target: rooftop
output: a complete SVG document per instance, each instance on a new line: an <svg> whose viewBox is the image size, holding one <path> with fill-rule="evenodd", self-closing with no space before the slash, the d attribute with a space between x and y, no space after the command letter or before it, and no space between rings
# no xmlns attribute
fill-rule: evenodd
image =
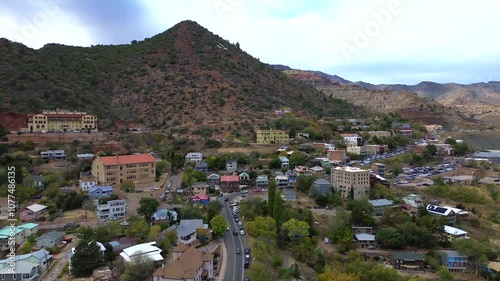
<svg viewBox="0 0 500 281"><path fill-rule="evenodd" d="M33 223L24 223L26 224L19 225L18 228L28 229L32 229L39 226L37 225L39 224Z"/></svg>
<svg viewBox="0 0 500 281"><path fill-rule="evenodd" d="M392 252L392 256L394 260L400 260L411 261L424 260L424 254L409 252Z"/></svg>
<svg viewBox="0 0 500 281"><path fill-rule="evenodd" d="M375 207L389 206L394 205L394 201L386 199L378 199L374 200L369 200L368 202Z"/></svg>
<svg viewBox="0 0 500 281"><path fill-rule="evenodd" d="M445 225L444 228L444 232L448 234L458 236L463 235L467 235L468 232L465 231L451 226Z"/></svg>
<svg viewBox="0 0 500 281"><path fill-rule="evenodd" d="M36 239L37 240L44 238L50 238L55 240L59 238L64 237L65 233L64 232L52 231L45 234L44 234Z"/></svg>
<svg viewBox="0 0 500 281"><path fill-rule="evenodd" d="M100 190L104 192L109 191L113 191L113 187L111 186L100 186L97 185L93 186L93 187L89 189L89 193L96 192L94 191Z"/></svg>
<svg viewBox="0 0 500 281"><path fill-rule="evenodd" d="M146 256L155 261L162 261L164 260L161 254L162 250L160 248L156 247L156 242L147 242L149 243L145 243L136 245L123 249L123 251L120 255L125 261L130 262L131 262L134 257L137 256L142 256L142 255Z"/></svg>
<svg viewBox="0 0 500 281"><path fill-rule="evenodd" d="M101 160L105 166L116 165L136 164L139 163L155 163L155 161L154 157L150 154L136 154L132 155L109 156L100 157Z"/></svg>
<svg viewBox="0 0 500 281"><path fill-rule="evenodd" d="M27 207L26 208L34 212L38 212L42 210L47 208L47 206L39 204L35 204L31 205Z"/></svg>
<svg viewBox="0 0 500 281"><path fill-rule="evenodd" d="M190 247L185 249L181 255L171 264L167 265L163 268L160 268L153 273L153 276L161 276L166 279L182 280L193 279L198 276L198 269L203 265L204 261L210 261L213 257L213 255L209 253L203 253L199 251L194 247Z"/></svg>
<svg viewBox="0 0 500 281"><path fill-rule="evenodd" d="M221 176L221 182L228 182L239 181L239 176L235 175L236 176Z"/></svg>
<svg viewBox="0 0 500 281"><path fill-rule="evenodd" d="M333 170L337 171L354 172L367 172L367 170L365 170L355 167L351 167L348 166L344 167L337 167Z"/></svg>
<svg viewBox="0 0 500 281"><path fill-rule="evenodd" d="M373 235L365 233L358 233L360 234L355 234L356 239L359 241L375 241L375 235Z"/></svg>

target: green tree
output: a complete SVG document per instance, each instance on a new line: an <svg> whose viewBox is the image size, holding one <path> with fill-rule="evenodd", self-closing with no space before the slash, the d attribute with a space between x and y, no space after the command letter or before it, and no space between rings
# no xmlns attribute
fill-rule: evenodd
<svg viewBox="0 0 500 281"><path fill-rule="evenodd" d="M327 267L324 273L321 273L318 277L318 281L360 281L360 279L357 275L345 273L343 273L337 270L332 269L331 267Z"/></svg>
<svg viewBox="0 0 500 281"><path fill-rule="evenodd" d="M276 221L270 217L265 217L259 216L253 221L247 222L246 226L248 234L256 238L260 237L271 240L276 238L277 230Z"/></svg>
<svg viewBox="0 0 500 281"><path fill-rule="evenodd" d="M159 204L159 203L155 198L147 197L142 197L139 202L139 208L137 209L137 213L144 216L147 222L151 222L151 216L157 211Z"/></svg>
<svg viewBox="0 0 500 281"><path fill-rule="evenodd" d="M210 221L210 225L213 232L213 235L216 237L220 236L224 233L227 223L225 219L222 215L215 215Z"/></svg>
<svg viewBox="0 0 500 281"><path fill-rule="evenodd" d="M159 225L155 225L150 227L148 237L148 241L154 241L158 240L159 236L161 232L161 227Z"/></svg>
<svg viewBox="0 0 500 281"><path fill-rule="evenodd" d="M485 242L479 242L478 240L472 239L457 239L452 242L452 246L459 252L467 256L469 261L473 264L477 275L481 267L488 259L486 253L489 251L490 247L489 243Z"/></svg>
<svg viewBox="0 0 500 281"><path fill-rule="evenodd" d="M395 229L391 228L386 228L378 231L377 232L375 238L377 242L380 246L384 248L397 249L403 249L406 245L405 237L399 232Z"/></svg>
<svg viewBox="0 0 500 281"><path fill-rule="evenodd" d="M151 276L154 271L154 261L148 257L143 255L139 255L132 258L132 262L126 263L125 267L125 271L119 280L130 281L144 280L146 276Z"/></svg>
<svg viewBox="0 0 500 281"><path fill-rule="evenodd" d="M72 269L71 274L78 278L83 277L87 277L93 274L93 270L104 265L105 263L104 254L101 249L94 240L89 242L84 240L81 240L75 248L75 252L71 259Z"/></svg>
<svg viewBox="0 0 500 281"><path fill-rule="evenodd" d="M281 167L281 162L278 157L274 157L270 160L269 165L269 169L280 169Z"/></svg>
<svg viewBox="0 0 500 281"><path fill-rule="evenodd" d="M272 218L274 215L274 210L275 204L274 204L276 196L276 182L273 178L269 184L268 195L268 205L267 203L268 209L268 213Z"/></svg>
<svg viewBox="0 0 500 281"><path fill-rule="evenodd" d="M135 184L130 180L126 180L121 183L120 188L122 191L129 192L133 192L135 189Z"/></svg>
<svg viewBox="0 0 500 281"><path fill-rule="evenodd" d="M305 193L309 193L309 191L315 180L317 179L316 176L311 175L305 176L301 175L297 177L296 184L297 190L298 190Z"/></svg>
<svg viewBox="0 0 500 281"><path fill-rule="evenodd" d="M301 152L297 151L295 151L290 157L289 161L290 163L290 167L293 167L291 168L298 166L305 165L307 161L307 158L305 154Z"/></svg>
<svg viewBox="0 0 500 281"><path fill-rule="evenodd" d="M139 240L144 241L147 237L149 233L149 229L150 227L148 223L144 220L136 220L138 221L133 221L130 226L127 227L125 233L128 236L133 236L138 238Z"/></svg>
<svg viewBox="0 0 500 281"><path fill-rule="evenodd" d="M283 200L281 196L281 192L279 191L275 193L274 207L273 210L273 217L275 220L279 229L280 225L281 226L283 214L283 204L284 204Z"/></svg>
<svg viewBox="0 0 500 281"><path fill-rule="evenodd" d="M267 268L263 263L256 261L250 267L248 271L248 275L251 280L254 281L267 281L271 280L271 275Z"/></svg>
<svg viewBox="0 0 500 281"><path fill-rule="evenodd" d="M443 266L442 265L436 273L440 279L440 281L452 281L454 280L453 276L446 267Z"/></svg>
<svg viewBox="0 0 500 281"><path fill-rule="evenodd" d="M291 239L303 238L309 235L309 231L310 227L306 222L300 221L294 218L293 218L283 223L282 229L286 232L288 237Z"/></svg>
<svg viewBox="0 0 500 281"><path fill-rule="evenodd" d="M30 243L29 241L27 242L23 245L22 252L24 254L26 254L31 253L32 247L31 241Z"/></svg>

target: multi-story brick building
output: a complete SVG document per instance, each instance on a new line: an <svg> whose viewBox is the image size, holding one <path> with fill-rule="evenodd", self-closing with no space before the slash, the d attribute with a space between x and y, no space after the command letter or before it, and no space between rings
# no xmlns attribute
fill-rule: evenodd
<svg viewBox="0 0 500 281"><path fill-rule="evenodd" d="M283 130L256 130L256 136L258 145L259 144L288 144L289 142L289 136L287 132Z"/></svg>
<svg viewBox="0 0 500 281"><path fill-rule="evenodd" d="M341 196L344 198L348 198L357 199L363 196L367 196L369 192L370 188L370 174L368 170L363 170L358 168L350 167L337 167L333 169L331 175L332 183L336 192L340 192Z"/></svg>
<svg viewBox="0 0 500 281"><path fill-rule="evenodd" d="M87 112L81 112L55 109L55 111L49 111L45 110L41 113L37 114L29 114L27 117L26 127L23 131L44 133L51 132L64 132L79 131L96 130L98 126L97 117L86 113Z"/></svg>
<svg viewBox="0 0 500 281"><path fill-rule="evenodd" d="M134 155L108 156L101 157L97 156L94 160L92 166L92 173L98 184L105 185L116 185L121 183L125 180L130 180L137 183L147 183L155 181L155 160L153 156L149 154L136 154Z"/></svg>

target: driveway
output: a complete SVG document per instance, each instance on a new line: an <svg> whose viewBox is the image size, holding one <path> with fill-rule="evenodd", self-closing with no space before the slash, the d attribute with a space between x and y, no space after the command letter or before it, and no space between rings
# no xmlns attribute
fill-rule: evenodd
<svg viewBox="0 0 500 281"><path fill-rule="evenodd" d="M68 259L69 251L78 244L78 240L76 237L70 244L66 245L63 251L57 255L53 257L54 259L54 263L40 280L43 281L50 281L57 280L57 276L61 273L64 268L69 262L69 257Z"/></svg>

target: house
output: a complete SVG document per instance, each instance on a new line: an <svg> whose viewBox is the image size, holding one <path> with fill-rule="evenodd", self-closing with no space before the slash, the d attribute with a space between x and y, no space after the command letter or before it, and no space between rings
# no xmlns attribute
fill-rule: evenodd
<svg viewBox="0 0 500 281"><path fill-rule="evenodd" d="M256 179L256 188L259 189L267 189L269 185L269 181L267 175L258 175Z"/></svg>
<svg viewBox="0 0 500 281"><path fill-rule="evenodd" d="M94 186L98 184L97 183L94 178L93 176L85 176L87 177L82 177L79 181L79 186L82 192L83 191L87 191Z"/></svg>
<svg viewBox="0 0 500 281"><path fill-rule="evenodd" d="M500 150L490 150L486 151L476 151L473 156L475 158L486 159L496 164L500 164Z"/></svg>
<svg viewBox="0 0 500 281"><path fill-rule="evenodd" d="M423 271L425 264L425 258L424 254L409 252L391 252L391 258L392 264L396 270L400 270Z"/></svg>
<svg viewBox="0 0 500 281"><path fill-rule="evenodd" d="M114 200L110 200L108 201L104 204L100 204L96 206L97 217L101 220L104 221L111 218L116 219L123 218L127 212L127 204L125 200L123 199L118 199Z"/></svg>
<svg viewBox="0 0 500 281"><path fill-rule="evenodd" d="M296 135L296 139L304 139L309 140L310 136L310 134L308 133L297 133Z"/></svg>
<svg viewBox="0 0 500 281"><path fill-rule="evenodd" d="M470 238L466 235L469 233L465 231L458 228L452 227L453 226L444 225L443 229L445 234L447 237L448 241L451 241L459 239L467 239Z"/></svg>
<svg viewBox="0 0 500 281"><path fill-rule="evenodd" d="M443 265L450 271L455 272L462 272L466 270L467 268L468 261L468 257L456 251L441 250L439 252L441 256L441 260Z"/></svg>
<svg viewBox="0 0 500 281"><path fill-rule="evenodd" d="M385 172L386 168L386 166L385 164L377 163L373 163L371 166L371 168L372 172L379 175L380 176L384 177Z"/></svg>
<svg viewBox="0 0 500 281"><path fill-rule="evenodd" d="M259 144L288 144L289 142L289 136L287 132L283 130L256 130L256 142Z"/></svg>
<svg viewBox="0 0 500 281"><path fill-rule="evenodd" d="M369 156L377 155L383 153L388 150L388 147L385 145L363 145L362 148L364 151L364 155Z"/></svg>
<svg viewBox="0 0 500 281"><path fill-rule="evenodd" d="M64 232L52 231L47 233L46 233L36 239L37 247L42 248L53 248L57 246L63 239L65 234Z"/></svg>
<svg viewBox="0 0 500 281"><path fill-rule="evenodd" d="M232 174L232 173L236 172L237 168L237 161L233 159L230 159L226 161L226 171L228 174Z"/></svg>
<svg viewBox="0 0 500 281"><path fill-rule="evenodd" d="M88 194L89 198L92 199L100 199L104 197L108 197L113 194L113 187L111 186L99 186L97 185L89 189Z"/></svg>
<svg viewBox="0 0 500 281"><path fill-rule="evenodd" d="M287 170L285 173L286 176L288 177L289 187L293 187L295 184L297 179L297 175L291 170Z"/></svg>
<svg viewBox="0 0 500 281"><path fill-rule="evenodd" d="M332 165L342 165L346 163L348 159L346 152L346 150L330 150L327 152L328 158L329 160Z"/></svg>
<svg viewBox="0 0 500 281"><path fill-rule="evenodd" d="M9 218L9 216L12 217L12 212L17 213L18 209L18 207L17 200L11 200L9 201L7 197L0 197L0 220L5 220Z"/></svg>
<svg viewBox="0 0 500 281"><path fill-rule="evenodd" d="M367 154L367 152L365 148L361 146L348 146L346 149L347 153L349 154L358 155L362 155L360 156L365 157Z"/></svg>
<svg viewBox="0 0 500 281"><path fill-rule="evenodd" d="M276 175L275 178L276 184L276 188L281 189L289 187L289 183L288 178L286 175L280 174L282 175Z"/></svg>
<svg viewBox="0 0 500 281"><path fill-rule="evenodd" d="M134 155L98 156L92 161L92 173L98 184L107 185L117 185L126 180L130 180L138 184L154 182L155 178L155 171L156 159L150 154L132 154Z"/></svg>
<svg viewBox="0 0 500 281"><path fill-rule="evenodd" d="M278 152L278 154L282 152L282 151L289 152L287 151L292 151L292 149L287 145L283 145L279 147L276 151L277 154Z"/></svg>
<svg viewBox="0 0 500 281"><path fill-rule="evenodd" d="M198 163L196 162L201 162L203 159L203 154L199 152L191 152L186 154L185 159L186 163L193 162Z"/></svg>
<svg viewBox="0 0 500 281"><path fill-rule="evenodd" d="M0 230L0 251L9 250L10 247L14 246L16 249L26 241L27 235L24 234L26 233L23 229L18 227L8 226L9 227L5 227ZM13 246L12 243L12 237L14 237L15 244Z"/></svg>
<svg viewBox="0 0 500 281"><path fill-rule="evenodd" d="M176 230L178 238L178 242L189 245L196 241L197 237L197 233L196 233L199 228L203 228L208 229L208 225L203 223L203 219L191 219L187 220L181 220L179 225L173 225L164 231Z"/></svg>
<svg viewBox="0 0 500 281"><path fill-rule="evenodd" d="M77 154L77 158L82 161L91 160L93 160L95 156L94 154L90 153L84 153L82 154Z"/></svg>
<svg viewBox="0 0 500 281"><path fill-rule="evenodd" d="M217 173L213 173L208 176L207 175L207 179L209 186L210 187L219 187L220 185L220 175L216 174Z"/></svg>
<svg viewBox="0 0 500 281"><path fill-rule="evenodd" d="M191 197L191 201L193 204L197 204L197 203L205 205L209 203L210 201L209 196L205 195L195 195Z"/></svg>
<svg viewBox="0 0 500 281"><path fill-rule="evenodd" d="M195 165L194 169L198 171L204 172L208 172L208 165L207 161L203 160L202 161L196 162Z"/></svg>
<svg viewBox="0 0 500 281"><path fill-rule="evenodd" d="M436 216L447 217L449 221L454 222L459 217L461 217L468 216L468 212L458 208L454 208L446 206L440 206L429 204L426 208L428 212L432 215Z"/></svg>
<svg viewBox="0 0 500 281"><path fill-rule="evenodd" d="M22 130L26 132L37 132L41 133L54 132L76 132L92 130L97 130L98 121L96 116L88 114L84 112L71 111L62 109L58 109L54 110L43 110L42 113L32 113L27 116L26 128Z"/></svg>
<svg viewBox="0 0 500 281"><path fill-rule="evenodd" d="M42 249L28 254L14 256L16 257L15 266L12 266L10 258L0 260L0 272L1 280L22 280L35 281L39 280L41 274L46 270L53 260L52 256L46 249ZM15 273L11 272L14 267L15 269Z"/></svg>
<svg viewBox="0 0 500 281"><path fill-rule="evenodd" d="M364 233L357 233L359 234L354 234L357 246L363 248L367 248L371 249L375 247L376 246L375 235Z"/></svg>
<svg viewBox="0 0 500 281"><path fill-rule="evenodd" d="M279 159L281 164L281 168L288 168L290 164L290 162L288 158L284 156L280 156Z"/></svg>
<svg viewBox="0 0 500 281"><path fill-rule="evenodd" d="M166 281L181 280L192 281L213 280L214 276L214 256L210 253L206 251L201 252L193 246L189 247L182 246L182 244L180 244L173 249L173 262L163 267L157 269L152 275L154 281Z"/></svg>
<svg viewBox="0 0 500 281"><path fill-rule="evenodd" d="M39 229L39 225L35 223L26 223L20 225L16 227L25 231L24 236L27 237L32 234L36 234L37 233Z"/></svg>
<svg viewBox="0 0 500 281"><path fill-rule="evenodd" d="M156 263L162 263L164 259L161 254L162 250L156 246L156 241L135 245L124 249L122 253L120 253L120 257L126 262L133 262L134 258L139 257L146 257L152 260Z"/></svg>
<svg viewBox="0 0 500 281"><path fill-rule="evenodd" d="M325 169L323 167L319 166L314 166L309 169L313 175L316 175L320 177L323 177L325 173Z"/></svg>
<svg viewBox="0 0 500 281"><path fill-rule="evenodd" d="M304 166L296 166L293 171L294 171L295 174L297 174L297 176L305 176L312 175L312 173L309 169L308 167Z"/></svg>
<svg viewBox="0 0 500 281"><path fill-rule="evenodd" d="M65 159L67 155L65 151L66 150L46 150L48 151L43 151L40 153L43 160L58 159Z"/></svg>
<svg viewBox="0 0 500 281"><path fill-rule="evenodd" d="M311 187L311 193L315 193L321 195L327 196L328 197L332 196L333 192L332 191L332 187L331 183L327 180L323 179L318 179L314 181Z"/></svg>
<svg viewBox="0 0 500 281"><path fill-rule="evenodd" d="M35 220L45 215L48 211L48 207L44 205L38 204L34 204L27 207L23 210L20 213L21 222L22 221L30 221Z"/></svg>
<svg viewBox="0 0 500 281"><path fill-rule="evenodd" d="M396 122L393 124L394 130L396 133L406 137L410 137L410 139L413 135L413 129L412 129L410 124L403 124Z"/></svg>
<svg viewBox="0 0 500 281"><path fill-rule="evenodd" d="M68 268L71 274L72 264L72 258L75 254L75 248L74 246L68 254ZM100 249L101 255L104 255L106 248L102 243L95 241L95 242ZM92 241L88 243L89 246L91 242L92 244Z"/></svg>
<svg viewBox="0 0 500 281"><path fill-rule="evenodd" d="M224 192L235 191L239 189L239 176L221 176L220 185L221 190Z"/></svg>
<svg viewBox="0 0 500 281"><path fill-rule="evenodd" d="M368 170L363 170L358 168L352 167L337 167L334 169L332 169L331 177L333 186L336 192L340 193L342 198L346 199L349 198L353 199L357 199L363 196L367 196L369 192L370 188L370 174Z"/></svg>
<svg viewBox="0 0 500 281"><path fill-rule="evenodd" d="M387 131L368 131L368 135L372 138L376 136L378 138L391 137L391 132Z"/></svg>
<svg viewBox="0 0 500 281"><path fill-rule="evenodd" d="M483 269L490 274L491 274L494 276L498 276L500 273L500 262L490 262L485 266L483 266Z"/></svg>
<svg viewBox="0 0 500 281"><path fill-rule="evenodd" d="M28 176L23 179L23 185L27 187L40 188L44 188L44 181L42 176L38 176L37 175L33 176Z"/></svg>
<svg viewBox="0 0 500 281"><path fill-rule="evenodd" d="M363 141L362 137L355 133L353 134L341 134L340 137L342 138L343 142L346 146L361 146L363 145Z"/></svg>
<svg viewBox="0 0 500 281"><path fill-rule="evenodd" d="M373 227L356 226L352 226L351 229L352 233L355 234L365 233L366 234L373 234Z"/></svg>
<svg viewBox="0 0 500 281"><path fill-rule="evenodd" d="M295 191L290 190L286 190L284 191L283 192L282 197L284 197L284 200L289 201L295 201L297 199L297 195Z"/></svg>
<svg viewBox="0 0 500 281"><path fill-rule="evenodd" d="M409 205L415 208L420 208L424 205L422 204L423 200L416 194L409 194L408 196L404 197L403 198L403 202L404 200L405 204Z"/></svg>
<svg viewBox="0 0 500 281"><path fill-rule="evenodd" d="M207 182L196 182L191 184L191 188L194 195L200 195L207 196L209 193L209 186Z"/></svg>
<svg viewBox="0 0 500 281"><path fill-rule="evenodd" d="M138 244L138 239L135 237L122 237L117 240L116 240L109 242L109 244L112 248L114 253L115 252L119 252L126 248L130 247L134 245Z"/></svg>
<svg viewBox="0 0 500 281"><path fill-rule="evenodd" d="M298 150L301 151L308 153L314 152L315 150L314 146L310 143L302 143L304 144L299 144L298 146Z"/></svg>
<svg viewBox="0 0 500 281"><path fill-rule="evenodd" d="M169 210L165 209L159 209L161 210L157 210L151 217L151 223L154 224L159 223L166 222L168 223L177 221L178 215L176 211Z"/></svg>
<svg viewBox="0 0 500 281"><path fill-rule="evenodd" d="M239 174L239 181L241 185L248 185L252 182L251 181L249 174L245 172L243 172Z"/></svg>
<svg viewBox="0 0 500 281"><path fill-rule="evenodd" d="M395 204L393 200L382 199L379 199L375 200L368 200L369 204L371 204L373 207L372 215L379 216L383 215L386 208L394 208L395 206Z"/></svg>

